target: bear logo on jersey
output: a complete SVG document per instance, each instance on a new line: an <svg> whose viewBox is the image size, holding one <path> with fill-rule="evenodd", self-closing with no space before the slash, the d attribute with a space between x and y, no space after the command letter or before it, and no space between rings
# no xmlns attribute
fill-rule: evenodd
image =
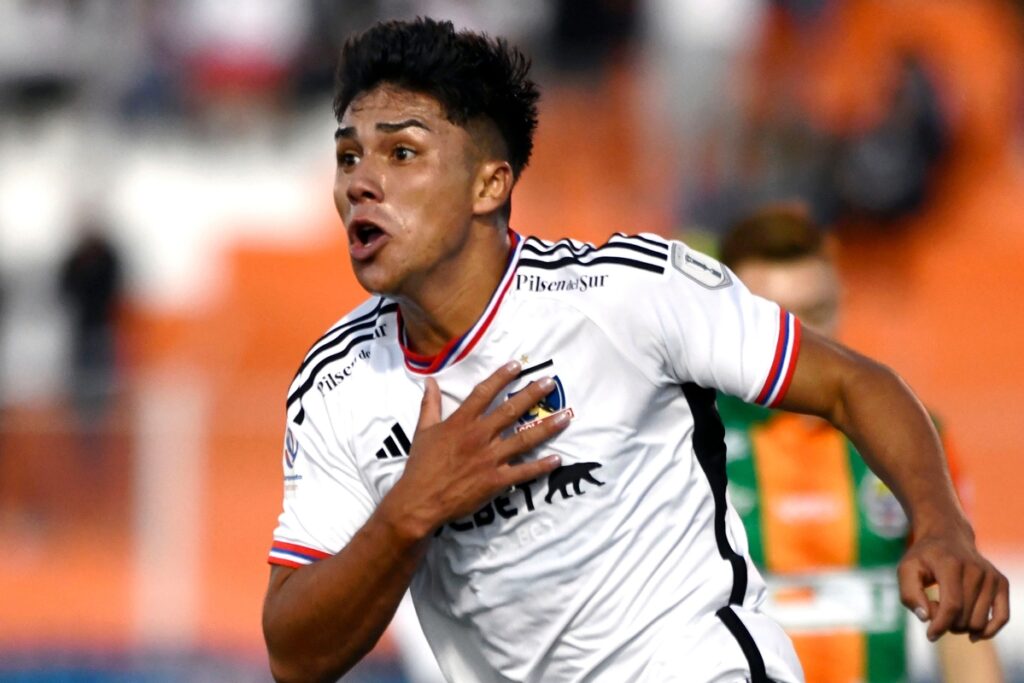
<svg viewBox="0 0 1024 683"><path fill-rule="evenodd" d="M586 481L597 486L604 486L605 482L600 481L590 472L602 466L599 462L582 462L558 467L550 473L548 481L548 490L544 501L550 504L556 492L561 494L563 500L574 496L567 491L571 485L576 495L583 495L584 491L581 488L581 481Z"/></svg>
<svg viewBox="0 0 1024 683"><path fill-rule="evenodd" d="M289 428L286 433L285 450L284 455L286 464L289 469L293 468L298 454L298 442L291 429Z"/></svg>
<svg viewBox="0 0 1024 683"><path fill-rule="evenodd" d="M563 385L559 377L555 374L552 378L555 384L553 390L525 413L518 418L517 432L534 427L541 421L563 411L568 411L570 417L574 416L571 408L566 407L566 398ZM519 392L508 393L508 398L510 398Z"/></svg>

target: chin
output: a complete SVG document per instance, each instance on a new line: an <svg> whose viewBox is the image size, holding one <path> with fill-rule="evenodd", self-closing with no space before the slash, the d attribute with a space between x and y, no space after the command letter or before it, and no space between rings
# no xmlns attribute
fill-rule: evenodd
<svg viewBox="0 0 1024 683"><path fill-rule="evenodd" d="M395 294L398 290L399 278L394 274L374 263L365 264L352 262L355 276L360 286L370 294L387 296Z"/></svg>

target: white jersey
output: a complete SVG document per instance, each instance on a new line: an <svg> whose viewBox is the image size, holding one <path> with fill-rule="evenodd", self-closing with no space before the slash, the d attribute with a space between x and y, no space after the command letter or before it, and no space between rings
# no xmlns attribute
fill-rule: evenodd
<svg viewBox="0 0 1024 683"><path fill-rule="evenodd" d="M288 396L284 503L269 562L297 567L341 551L402 474L417 420L426 376L436 377L443 395L442 415L451 415L477 383L512 358L522 361L523 371L506 393L511 394L546 374L555 378L556 389L518 422L523 430L554 413L572 411L569 427L525 458L557 453L563 463L547 477L516 486L467 517L449 522L438 531L410 587L421 623L446 678L456 682L681 681L802 681L799 664L784 632L759 612L765 585L746 555L744 528L726 498L724 434L714 403L716 389L765 405L777 404L787 389L799 348L799 322L776 305L752 295L716 260L654 235L614 236L602 247L568 240L553 243L510 233L511 250L504 277L476 326L431 359L407 351L398 306L385 298L373 298L342 320L314 345L298 372Z"/></svg>

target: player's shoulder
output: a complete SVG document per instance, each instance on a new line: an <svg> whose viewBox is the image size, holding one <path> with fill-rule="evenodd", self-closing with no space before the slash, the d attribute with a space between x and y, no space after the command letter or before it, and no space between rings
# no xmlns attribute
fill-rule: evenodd
<svg viewBox="0 0 1024 683"><path fill-rule="evenodd" d="M553 241L532 237L525 238L517 265L514 289L530 293L558 295L621 291L637 280L650 282L652 278L662 278L668 265L671 249L669 242L659 236L651 234L627 235L617 232L601 245L567 238Z"/></svg>
<svg viewBox="0 0 1024 683"><path fill-rule="evenodd" d="M290 414L294 405L299 404L304 396L313 389L323 394L325 385L332 389L338 381L335 371L341 368L342 377L348 377L351 370L345 370L356 365L359 360L369 358L371 346L389 335L398 307L397 303L384 297L372 297L358 306L335 323L311 345L298 367L288 392L287 406Z"/></svg>
<svg viewBox="0 0 1024 683"><path fill-rule="evenodd" d="M567 238L551 241L532 236L525 238L518 264L519 268L555 274L589 271L601 272L633 270L638 272L659 275L664 272L670 254L670 243L662 237L648 233L631 235L616 232L602 244L598 244Z"/></svg>
<svg viewBox="0 0 1024 683"><path fill-rule="evenodd" d="M594 288L627 289L638 286L649 289L655 282L678 280L683 283L710 290L727 288L734 282L731 274L717 260L677 240L672 240L653 233L614 233L602 245L571 239L549 241L534 237L525 238L519 260L516 285L517 290L552 292Z"/></svg>
<svg viewBox="0 0 1024 683"><path fill-rule="evenodd" d="M360 345L371 341L382 335L374 333L378 327L394 317L398 307L397 303L385 297L375 296L365 301L328 328L310 347L303 359L296 374L296 379L302 376L310 364L328 362L342 359Z"/></svg>

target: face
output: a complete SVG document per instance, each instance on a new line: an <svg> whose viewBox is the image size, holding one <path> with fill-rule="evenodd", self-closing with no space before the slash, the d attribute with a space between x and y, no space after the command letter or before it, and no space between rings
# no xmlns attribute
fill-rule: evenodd
<svg viewBox="0 0 1024 683"><path fill-rule="evenodd" d="M472 220L480 209L480 175L485 170L484 156L468 128L448 122L439 103L430 96L383 85L359 96L345 111L336 134L337 164L334 195L337 210L346 227L354 272L361 285L370 292L399 296L415 290L443 264L459 257L469 239Z"/></svg>
<svg viewBox="0 0 1024 683"><path fill-rule="evenodd" d="M811 256L788 262L771 262L763 260L751 260L740 263L735 273L753 293L777 303L797 316L806 327L829 337L834 336L837 324L840 289L835 269L825 258Z"/></svg>

